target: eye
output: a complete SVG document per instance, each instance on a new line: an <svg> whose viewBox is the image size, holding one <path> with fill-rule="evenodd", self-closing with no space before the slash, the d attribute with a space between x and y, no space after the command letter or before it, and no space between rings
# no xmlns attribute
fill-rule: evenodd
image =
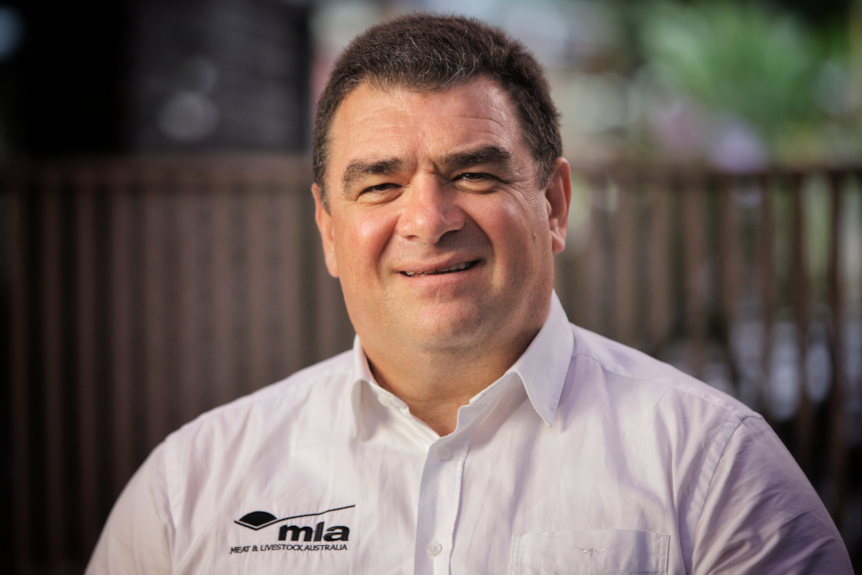
<svg viewBox="0 0 862 575"><path fill-rule="evenodd" d="M488 174L484 173L464 172L466 173L459 174L456 178L456 180L461 180L470 182L474 182L490 180L496 180L497 178Z"/></svg>
<svg viewBox="0 0 862 575"><path fill-rule="evenodd" d="M363 188L359 191L355 198L357 202L365 204L380 204L388 202L392 200L398 196L402 188L399 184L391 182L385 182Z"/></svg>
<svg viewBox="0 0 862 575"><path fill-rule="evenodd" d="M364 189L361 193L378 192L383 192L391 189L397 187L397 184L391 183L381 183Z"/></svg>
<svg viewBox="0 0 862 575"><path fill-rule="evenodd" d="M502 181L498 178L488 173L476 172L465 172L456 176L453 181L454 186L466 192L483 193L493 190Z"/></svg>

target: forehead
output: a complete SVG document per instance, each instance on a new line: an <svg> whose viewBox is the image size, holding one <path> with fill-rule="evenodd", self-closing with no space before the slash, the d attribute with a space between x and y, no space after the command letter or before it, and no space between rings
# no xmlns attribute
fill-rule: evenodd
<svg viewBox="0 0 862 575"><path fill-rule="evenodd" d="M384 89L362 84L347 96L336 111L330 131L327 177L331 185L350 161L392 158L408 162L426 157L431 158L489 144L503 147L523 163L532 159L522 140L520 127L514 107L509 97L499 84L490 79L480 78L471 82L443 90L425 91L399 87Z"/></svg>

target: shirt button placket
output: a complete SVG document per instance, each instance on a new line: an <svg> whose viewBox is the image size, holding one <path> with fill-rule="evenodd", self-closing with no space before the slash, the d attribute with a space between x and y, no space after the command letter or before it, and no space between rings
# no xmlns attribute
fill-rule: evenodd
<svg viewBox="0 0 862 575"><path fill-rule="evenodd" d="M420 511L417 528L417 540L416 575L441 575L449 573L452 531L457 516L460 499L460 472L461 466L457 464L459 447L451 443L451 438L447 438L445 443L439 441L430 448L426 460L420 491Z"/></svg>

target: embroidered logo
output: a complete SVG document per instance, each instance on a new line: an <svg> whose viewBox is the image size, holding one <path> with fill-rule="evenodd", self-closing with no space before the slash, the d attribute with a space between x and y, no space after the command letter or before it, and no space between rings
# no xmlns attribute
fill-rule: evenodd
<svg viewBox="0 0 862 575"><path fill-rule="evenodd" d="M576 545L574 548L583 553L585 553L591 557L596 553L602 553L608 550L608 548L611 546L603 547L600 549L594 549L591 547L587 549L582 549Z"/></svg>
<svg viewBox="0 0 862 575"><path fill-rule="evenodd" d="M263 551L327 551L346 550L350 532L349 526L343 525L337 525L327 528L324 521L318 521L315 526L292 524L282 524L278 530L278 541L283 542L289 541L296 544L284 543L236 546L230 548L230 554ZM333 512L356 507L350 505L318 512L308 513L280 518L266 511L254 511L246 514L233 523L254 531L258 531L277 524L307 518L316 517Z"/></svg>
<svg viewBox="0 0 862 575"><path fill-rule="evenodd" d="M590 556L597 553L601 553L605 551L610 547L608 546L607 546L601 549L588 548L586 549L580 548L576 546L576 549Z"/></svg>

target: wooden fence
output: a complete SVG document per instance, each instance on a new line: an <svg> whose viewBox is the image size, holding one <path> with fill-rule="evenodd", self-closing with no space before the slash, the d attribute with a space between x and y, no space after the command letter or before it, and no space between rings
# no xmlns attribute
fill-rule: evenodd
<svg viewBox="0 0 862 575"><path fill-rule="evenodd" d="M2 174L11 224L11 268L7 285L11 372L7 418L11 427L12 548L18 573L81 573L111 505L137 466L165 435L203 411L254 390L349 347L353 336L337 282L327 275L314 225L307 159L287 157L236 157L216 159L133 159L9 165ZM557 290L573 321L665 359L725 390L765 413L818 489L841 529L858 569L862 550L862 217L862 169L783 171L736 176L699 172L634 170L630 168L577 175L568 248L557 260Z"/></svg>

